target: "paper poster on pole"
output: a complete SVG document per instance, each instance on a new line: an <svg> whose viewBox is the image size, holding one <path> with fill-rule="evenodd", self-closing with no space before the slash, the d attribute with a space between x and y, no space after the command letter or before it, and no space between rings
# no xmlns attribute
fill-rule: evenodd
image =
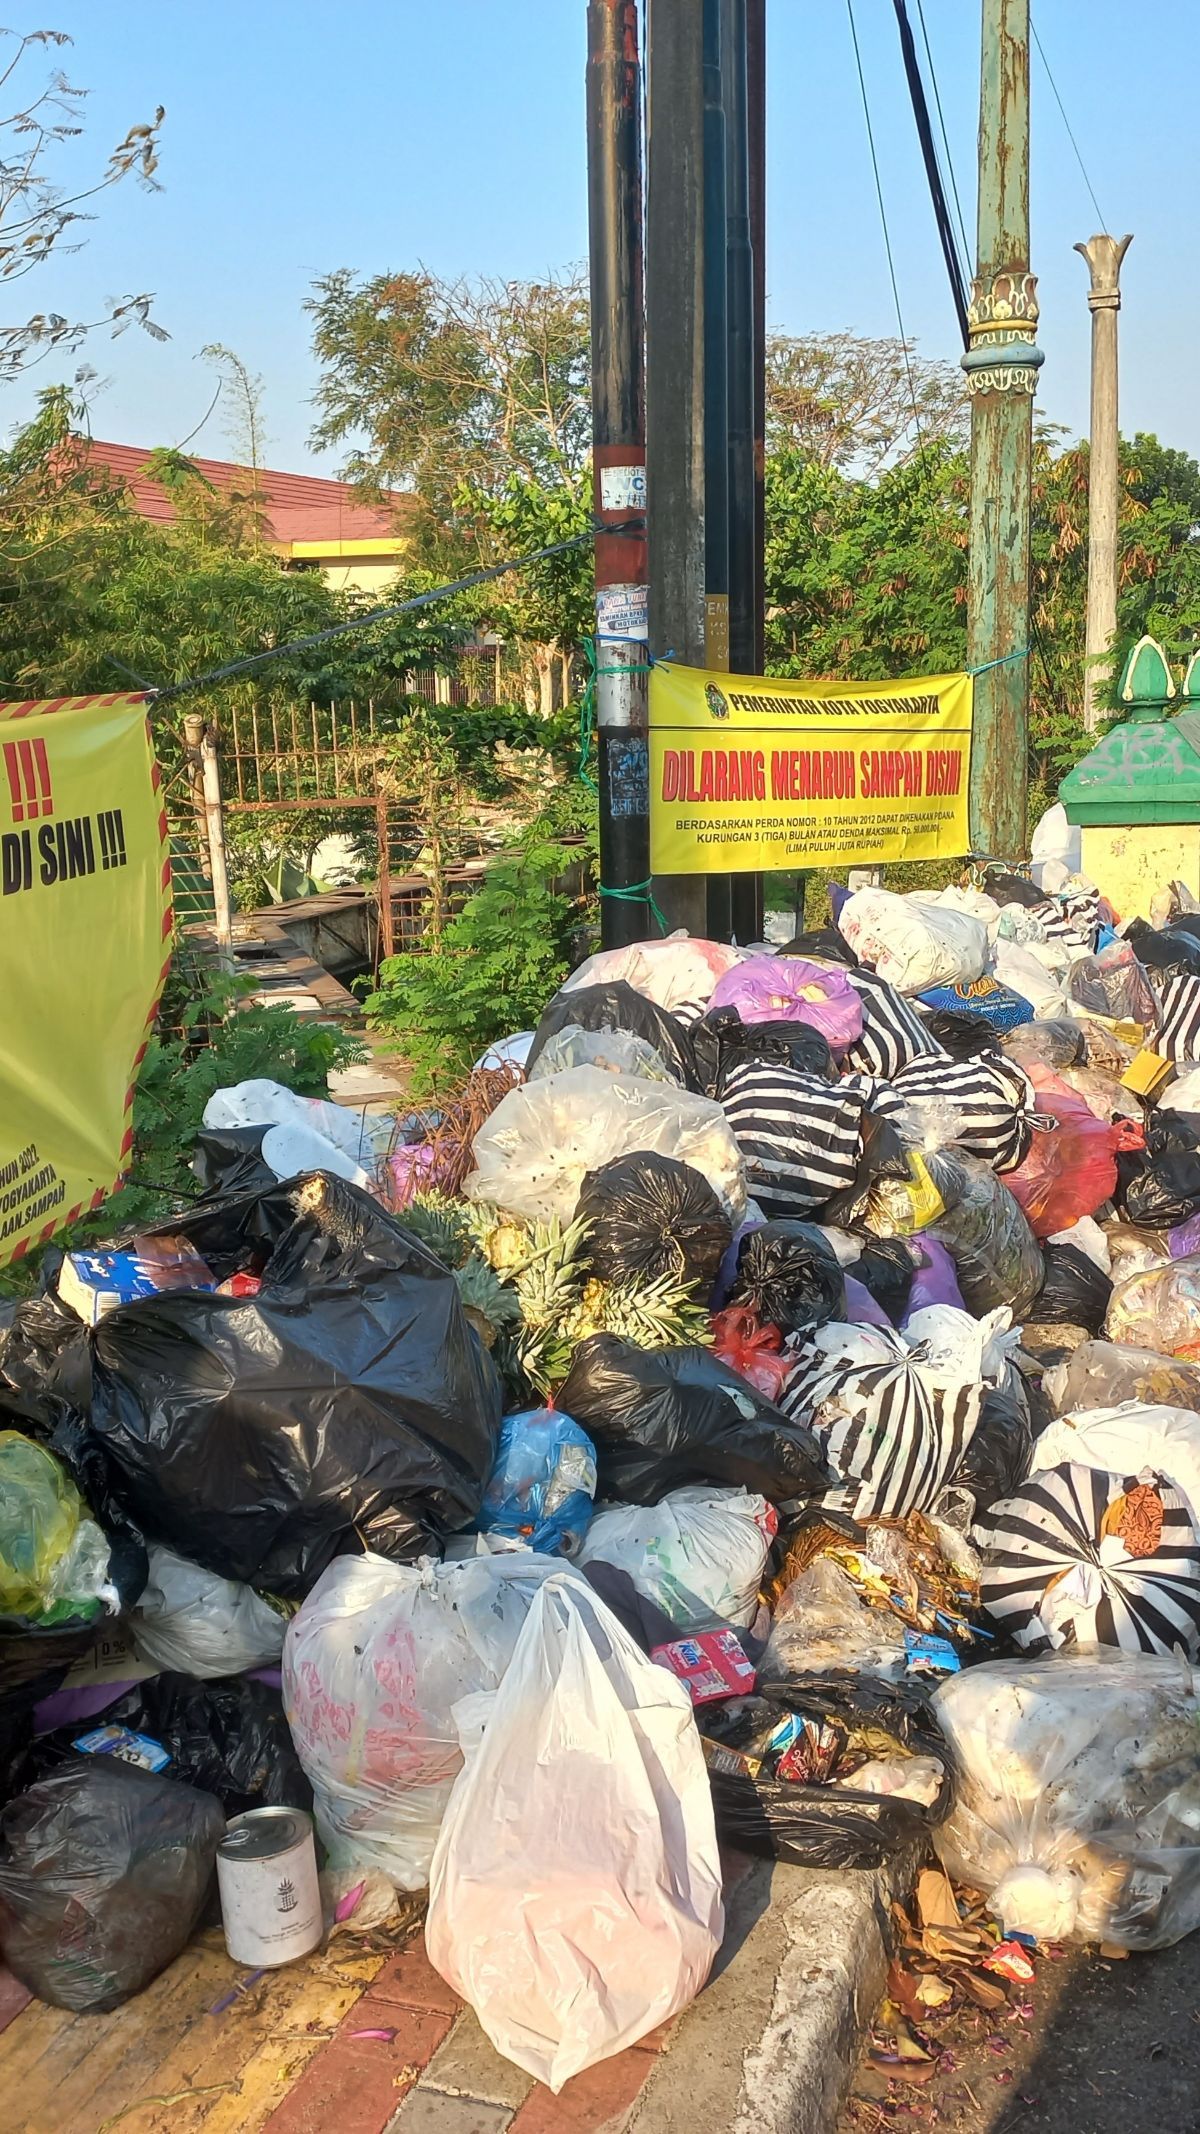
<svg viewBox="0 0 1200 2134"><path fill-rule="evenodd" d="M650 674L651 866L656 874L799 869L960 857L969 850L968 807L973 681L965 674L876 683L791 681L717 673L659 662Z"/></svg>
<svg viewBox="0 0 1200 2134"><path fill-rule="evenodd" d="M166 815L143 697L125 694L0 704L0 978L4 1007L0 1030L0 1266L18 1257L105 1199L124 1172L132 1143L133 1089L169 964L172 919Z"/></svg>

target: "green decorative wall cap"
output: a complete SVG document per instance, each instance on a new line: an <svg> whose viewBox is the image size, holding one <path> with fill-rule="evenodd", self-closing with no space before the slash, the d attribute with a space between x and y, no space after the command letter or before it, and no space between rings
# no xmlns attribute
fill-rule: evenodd
<svg viewBox="0 0 1200 2134"><path fill-rule="evenodd" d="M1200 656L1195 654L1188 668L1181 711L1174 717L1164 716L1177 699L1175 686L1163 649L1147 635L1133 649L1126 663L1119 694L1126 718L1106 734L1061 783L1059 795L1071 824L1126 825L1200 821Z"/></svg>

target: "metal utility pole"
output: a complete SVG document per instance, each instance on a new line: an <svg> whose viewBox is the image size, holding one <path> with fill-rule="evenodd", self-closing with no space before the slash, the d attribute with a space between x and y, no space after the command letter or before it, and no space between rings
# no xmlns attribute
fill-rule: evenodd
<svg viewBox="0 0 1200 2134"><path fill-rule="evenodd" d="M647 244L646 325L647 493L650 578L650 649L655 658L672 654L679 662L703 667L706 655L705 573L704 162L704 10L692 0L647 0ZM706 932L707 902L703 876L656 876L654 894L670 925L701 936Z"/></svg>
<svg viewBox="0 0 1200 2134"><path fill-rule="evenodd" d="M729 0L697 0L703 15L704 294L703 338L705 590L705 667L726 672L730 666L730 407L727 245L727 128L724 95L725 35ZM715 939L729 939L732 931L731 878L727 873L705 876L706 934Z"/></svg>
<svg viewBox="0 0 1200 2134"><path fill-rule="evenodd" d="M1101 716L1098 701L1108 675L1108 661L1117 624L1119 466L1118 461L1118 315L1121 299L1118 276L1132 235L1116 238L1100 233L1074 247L1086 260L1090 275L1088 302L1092 317L1091 362L1088 583L1084 689L1084 726L1094 731Z"/></svg>
<svg viewBox="0 0 1200 2134"><path fill-rule="evenodd" d="M605 948L620 948L652 932L645 894L650 874L650 779L646 679L646 415L642 296L642 109L637 0L588 0L587 127L588 153L588 235L591 266L593 491L596 515L604 530L596 536L596 739L600 808L600 879L605 889L635 893L600 897L600 936Z"/></svg>
<svg viewBox="0 0 1200 2134"><path fill-rule="evenodd" d="M730 623L728 666L734 672L749 674L757 671L761 562L758 544L756 465L756 281L751 219L750 29L748 0L723 0L722 67L726 122L727 408ZM742 943L759 938L762 930L761 876L741 871L730 877L730 931ZM760 147L763 129L758 113L753 149Z"/></svg>
<svg viewBox="0 0 1200 2134"><path fill-rule="evenodd" d="M1033 394L1043 355L1035 340L1037 318L1036 279L1029 270L1029 0L983 0L977 258L968 317L970 344L962 359L971 401L971 467L968 659L976 674L971 784L971 834L975 849L1014 859L1025 850L1030 626L1030 525Z"/></svg>

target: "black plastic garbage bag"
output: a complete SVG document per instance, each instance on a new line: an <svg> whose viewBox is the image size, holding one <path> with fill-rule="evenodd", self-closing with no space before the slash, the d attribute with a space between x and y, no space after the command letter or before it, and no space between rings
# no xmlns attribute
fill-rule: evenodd
<svg viewBox="0 0 1200 2134"><path fill-rule="evenodd" d="M493 1462L502 1404L499 1377L465 1318L452 1273L372 1199L344 1180L319 1173L191 1213L171 1227L195 1245L219 1279L253 1259L263 1268L261 1292L243 1300L202 1292L165 1293L110 1313L95 1330L91 1404L82 1435L86 1452L102 1456L114 1495L147 1535L219 1574L287 1596L304 1594L335 1554L361 1546L407 1561L475 1518Z"/></svg>
<svg viewBox="0 0 1200 2134"><path fill-rule="evenodd" d="M1032 1458L1033 1434L1029 1405L1019 1375L1010 1367L1006 1380L999 1386L986 1388L976 1428L952 1477L953 1486L970 1491L978 1517L996 1502L1016 1492L1027 1479Z"/></svg>
<svg viewBox="0 0 1200 2134"><path fill-rule="evenodd" d="M311 1809L313 1792L300 1764L283 1709L281 1691L248 1675L203 1682L174 1671L140 1680L93 1716L36 1738L19 1781L27 1787L75 1757L74 1743L83 1734L104 1726L121 1726L156 1741L172 1759L163 1775L212 1794L230 1817L264 1805Z"/></svg>
<svg viewBox="0 0 1200 2134"><path fill-rule="evenodd" d="M821 1031L795 1018L744 1023L734 1006L725 1006L708 1012L692 1026L691 1039L699 1080L706 1094L720 1100L731 1072L747 1062L783 1067L834 1082L837 1072L827 1040Z"/></svg>
<svg viewBox="0 0 1200 2134"><path fill-rule="evenodd" d="M586 1251L591 1268L600 1279L618 1283L633 1279L653 1281L666 1276L697 1285L707 1301L723 1256L732 1239L732 1225L708 1181L690 1165L656 1153L644 1152L616 1159L585 1175L575 1214L591 1225Z"/></svg>
<svg viewBox="0 0 1200 2134"><path fill-rule="evenodd" d="M945 1009L929 1010L923 1018L929 1032L953 1059L961 1061L998 1052L1000 1048L1000 1032L982 1016Z"/></svg>
<svg viewBox="0 0 1200 2134"><path fill-rule="evenodd" d="M0 1954L19 1981L46 2003L78 2012L112 2010L144 1988L183 1950L203 1907L227 1818L212 1795L106 1757L73 1758L10 1802L0 1819Z"/></svg>
<svg viewBox="0 0 1200 2134"><path fill-rule="evenodd" d="M277 1177L261 1155L262 1141L270 1126L245 1126L203 1130L196 1137L191 1168L205 1194L226 1196L269 1189Z"/></svg>
<svg viewBox="0 0 1200 2134"><path fill-rule="evenodd" d="M792 956L819 961L837 962L849 967L856 967L860 960L848 942L834 925L826 928L802 931L776 953L785 956Z"/></svg>
<svg viewBox="0 0 1200 2134"><path fill-rule="evenodd" d="M1132 945L1139 960L1155 984L1165 977L1181 974L1200 977L1200 939L1187 930L1176 931L1175 926L1161 932L1144 920L1136 917L1124 927L1124 937Z"/></svg>
<svg viewBox="0 0 1200 2134"><path fill-rule="evenodd" d="M1167 1229L1185 1221L1200 1210L1200 1125L1188 1114L1168 1110L1155 1112L1146 1125L1145 1160L1127 1181L1122 1179L1118 1158L1118 1192L1124 1187L1124 1208L1131 1222L1144 1227Z"/></svg>
<svg viewBox="0 0 1200 2134"><path fill-rule="evenodd" d="M1112 1280L1089 1256L1073 1246L1063 1243L1047 1243L1043 1248L1045 1276L1041 1289L1028 1308L1028 1319L1036 1324L1081 1326L1095 1336L1102 1330L1113 1288Z"/></svg>
<svg viewBox="0 0 1200 2134"><path fill-rule="evenodd" d="M852 1230L864 1228L871 1205L873 1191L883 1180L906 1182L910 1176L907 1148L895 1126L880 1114L868 1110L863 1113L860 1144L853 1182L827 1200L820 1213L824 1224Z"/></svg>
<svg viewBox="0 0 1200 2134"><path fill-rule="evenodd" d="M818 1227L801 1222L773 1221L749 1233L743 1240L729 1300L731 1305L750 1307L762 1323L771 1323L787 1333L806 1332L846 1315L845 1278L834 1251Z"/></svg>
<svg viewBox="0 0 1200 2134"><path fill-rule="evenodd" d="M650 1043L658 1053L665 1067L684 1088L699 1090L689 1033L685 1025L623 980L556 993L543 1009L526 1062L526 1074L532 1069L549 1039L571 1024L586 1030L626 1030Z"/></svg>
<svg viewBox="0 0 1200 2134"><path fill-rule="evenodd" d="M793 1423L737 1374L704 1349L689 1345L649 1352L614 1335L600 1333L580 1343L569 1374L558 1395L558 1405L586 1429L597 1449L598 1497L652 1505L676 1487L707 1483L746 1488L778 1504L825 1490L830 1479L815 1437L805 1426Z"/></svg>
<svg viewBox="0 0 1200 2134"><path fill-rule="evenodd" d="M756 1776L708 1767L718 1836L729 1846L802 1866L831 1869L878 1867L909 1842L927 1842L930 1831L948 1815L953 1800L953 1764L949 1749L925 1698L912 1686L832 1673L765 1687L758 1696L708 1708L697 1714L700 1731L707 1740L737 1750L788 1712L841 1726L881 1728L914 1755L937 1757L947 1774L931 1807L898 1796L867 1793L848 1785L791 1782L762 1774Z"/></svg>
<svg viewBox="0 0 1200 2134"><path fill-rule="evenodd" d="M860 1258L847 1266L843 1272L864 1286L895 1326L901 1325L909 1307L910 1296L917 1269L912 1247L906 1239L882 1237L862 1240Z"/></svg>

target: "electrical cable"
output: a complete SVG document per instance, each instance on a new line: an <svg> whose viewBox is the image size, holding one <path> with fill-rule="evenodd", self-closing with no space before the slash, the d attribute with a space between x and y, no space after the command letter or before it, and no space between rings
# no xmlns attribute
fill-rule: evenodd
<svg viewBox="0 0 1200 2134"><path fill-rule="evenodd" d="M924 15L923 0L915 0L932 85L947 168L961 235L963 264L969 281L972 250L965 223L942 106L934 61Z"/></svg>
<svg viewBox="0 0 1200 2134"><path fill-rule="evenodd" d="M1092 203L1103 232L1108 235L1108 226L1103 215L1077 141L1035 25L1031 18L1031 32L1039 55Z"/></svg>
<svg viewBox="0 0 1200 2134"><path fill-rule="evenodd" d="M905 73L939 237L964 350L969 347L968 302L966 279L948 204L930 121L928 106L905 0L893 0Z"/></svg>
<svg viewBox="0 0 1200 2134"><path fill-rule="evenodd" d="M907 377L918 444L924 446L920 421L915 384L892 250L882 186L852 0L846 0L847 9L876 191L903 358Z"/></svg>

